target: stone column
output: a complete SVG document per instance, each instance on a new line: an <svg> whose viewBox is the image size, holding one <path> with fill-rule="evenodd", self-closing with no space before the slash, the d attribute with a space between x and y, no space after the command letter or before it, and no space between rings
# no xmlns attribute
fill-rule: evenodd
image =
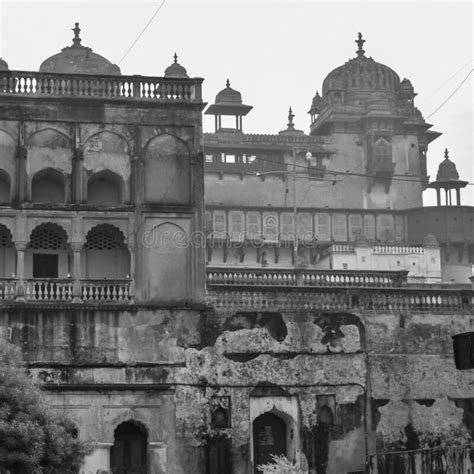
<svg viewBox="0 0 474 474"><path fill-rule="evenodd" d="M15 299L18 301L25 301L25 294L24 259L25 251L27 246L27 242L15 242L15 246L17 254L16 265L16 269L17 283Z"/></svg>
<svg viewBox="0 0 474 474"><path fill-rule="evenodd" d="M73 302L78 303L82 302L82 298L81 279L82 275L81 262L81 252L83 248L83 242L75 242L70 244L73 252L73 276L74 280L73 287Z"/></svg>
<svg viewBox="0 0 474 474"><path fill-rule="evenodd" d="M167 455L167 447L166 443L162 442L149 442L150 464L151 472L159 472L166 473Z"/></svg>
<svg viewBox="0 0 474 474"><path fill-rule="evenodd" d="M135 281L136 263L135 246L133 243L129 243L131 244L128 244L128 248L130 256L130 267L129 271L130 271L129 275L128 275L130 283L130 298L133 302L135 295L134 287Z"/></svg>
<svg viewBox="0 0 474 474"><path fill-rule="evenodd" d="M17 152L16 159L17 157L16 168L16 184L15 201L19 202L23 202L27 200L26 189L26 183L27 179L26 170L27 148L24 146L19 146Z"/></svg>
<svg viewBox="0 0 474 474"><path fill-rule="evenodd" d="M456 205L459 206L461 205L460 188L456 188L456 198L457 202Z"/></svg>
<svg viewBox="0 0 474 474"><path fill-rule="evenodd" d="M85 457L84 463L81 467L80 472L91 473L95 474L103 471L110 472L110 450L114 443L108 443L100 442L102 443L97 443L93 452Z"/></svg>

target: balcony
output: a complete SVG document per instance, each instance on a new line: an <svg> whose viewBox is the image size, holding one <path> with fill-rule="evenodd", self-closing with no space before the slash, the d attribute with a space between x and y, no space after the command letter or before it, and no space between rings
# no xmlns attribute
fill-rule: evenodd
<svg viewBox="0 0 474 474"><path fill-rule="evenodd" d="M20 289L19 280L12 278L0 278L0 300L11 301L17 300L28 302L66 302L85 303L126 304L133 303L133 283L131 279L115 280L103 280L86 279L80 280L80 286L77 296L75 293L75 284L74 280L70 278L64 279L50 279L44 278L26 279L21 287L23 291L17 291Z"/></svg>
<svg viewBox="0 0 474 474"><path fill-rule="evenodd" d="M11 96L34 97L97 99L114 100L164 102L177 102L202 103L202 98L201 86L202 78L190 79L135 76L118 76L46 73L23 71L0 71L0 96Z"/></svg>
<svg viewBox="0 0 474 474"><path fill-rule="evenodd" d="M207 267L207 285L259 286L298 287L347 287L370 288L399 288L406 285L408 271L356 271L324 270L280 270L246 269L232 270Z"/></svg>

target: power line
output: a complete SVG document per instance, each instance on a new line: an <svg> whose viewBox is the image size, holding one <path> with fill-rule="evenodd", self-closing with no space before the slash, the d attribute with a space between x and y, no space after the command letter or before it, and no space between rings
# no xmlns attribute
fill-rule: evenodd
<svg viewBox="0 0 474 474"><path fill-rule="evenodd" d="M421 94L418 95L420 96L426 100L430 98L437 92L446 84L449 82L463 70L474 61L474 58L472 58L445 81L436 89L426 97L425 97Z"/></svg>
<svg viewBox="0 0 474 474"><path fill-rule="evenodd" d="M145 26L131 45L122 57L118 63L119 66L121 63L138 41L156 16L165 3L166 1L167 0L162 0L162 2L152 16Z"/></svg>
<svg viewBox="0 0 474 474"><path fill-rule="evenodd" d="M442 108L455 94L467 80L474 70L474 69L471 69L467 75L454 91L450 94L446 100L429 115L425 118L425 120L429 119L429 118Z"/></svg>

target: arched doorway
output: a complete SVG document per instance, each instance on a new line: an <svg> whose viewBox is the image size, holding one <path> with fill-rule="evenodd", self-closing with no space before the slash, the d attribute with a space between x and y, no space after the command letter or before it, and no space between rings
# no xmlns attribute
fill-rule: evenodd
<svg viewBox="0 0 474 474"><path fill-rule="evenodd" d="M287 456L287 428L284 420L271 412L267 412L255 419L253 423L254 468L256 474L263 472L257 469L257 465L265 464L272 461L271 455L283 455Z"/></svg>
<svg viewBox="0 0 474 474"><path fill-rule="evenodd" d="M112 474L147 474L147 434L144 428L138 423L131 421L127 421L119 425L116 429L114 435L114 444L110 451L110 463Z"/></svg>

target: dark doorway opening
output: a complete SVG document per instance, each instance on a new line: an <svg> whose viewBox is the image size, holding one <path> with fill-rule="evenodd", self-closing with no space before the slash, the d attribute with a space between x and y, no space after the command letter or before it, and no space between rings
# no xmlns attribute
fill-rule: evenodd
<svg viewBox="0 0 474 474"><path fill-rule="evenodd" d="M33 254L33 278L58 278L58 254Z"/></svg>
<svg viewBox="0 0 474 474"><path fill-rule="evenodd" d="M115 435L114 444L111 449L110 454L110 461L111 469L113 474L147 474L147 435L145 431L139 424L129 421L119 425L115 431Z"/></svg>
<svg viewBox="0 0 474 474"><path fill-rule="evenodd" d="M270 455L283 455L287 456L286 431L286 424L284 420L272 413L265 413L254 420L253 425L254 462L254 470L255 474L259 474L263 471L257 469L257 465L265 464L273 461Z"/></svg>

